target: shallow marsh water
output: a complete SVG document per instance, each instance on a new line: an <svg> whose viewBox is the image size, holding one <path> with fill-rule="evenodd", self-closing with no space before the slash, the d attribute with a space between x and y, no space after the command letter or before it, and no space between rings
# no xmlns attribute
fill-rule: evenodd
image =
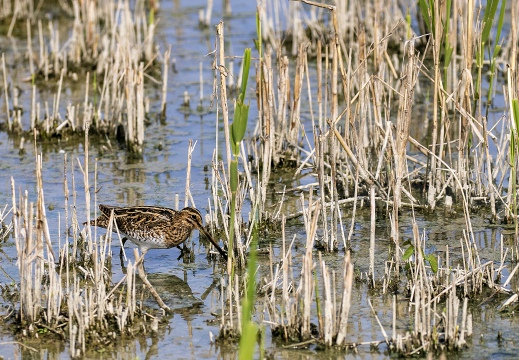
<svg viewBox="0 0 519 360"><path fill-rule="evenodd" d="M211 57L204 56L214 50L214 27L201 30L198 26L198 10L206 5L205 0L162 2L157 35L164 48L171 43L177 71L169 80L168 109L167 119L163 122L153 119L146 129L144 154L142 159L133 159L116 144L100 140L90 145L90 159L98 158L98 188L97 201L121 206L144 205L175 206L175 195L179 194L182 208L185 183L188 141L193 138L196 142L192 165L191 190L197 207L205 212L210 194L209 180L212 155L215 141L215 116L214 107L206 115L195 111L187 113L180 107L183 92L188 91L192 97L192 110L197 105L199 93L199 65L203 63L204 85L204 106L209 109L212 83ZM196 234L191 241L196 261L187 263L177 259L179 253L177 249L167 251L153 250L148 253L145 264L150 279L173 312L157 332L139 336L135 339L121 338L117 345L89 350L87 357L94 358L236 358L237 352L235 345L217 345L211 342L211 335L219 332L218 318L212 314L220 311L220 277L224 270L207 261ZM26 139L24 155L19 152L19 139L0 131L0 206L11 203L11 178L15 179L16 191L28 190L30 200L36 197L35 154L42 152L44 163L43 181L52 239L64 241L66 229L57 225L64 215L63 174L65 153L67 157L67 170L73 168L76 183L78 218L85 218L81 175L75 162L85 155L82 141L63 139L38 142L36 152L31 139ZM519 350L519 321L513 316L495 312L496 302L472 308L474 333L467 349L457 354L449 354L447 358L516 358ZM347 342L382 340L383 336L367 304L369 298L387 332L391 328L392 298L369 292L365 284L355 284L352 299ZM463 215L446 217L440 215L417 216L419 228L428 234L427 251L442 252L447 244L453 252L460 251L459 241L464 224ZM244 47L253 45L255 3L245 0L233 3L233 16L226 21L227 54L241 55ZM67 345L61 342L45 343L32 339L18 344L8 328L0 326L0 356L9 359L26 357L37 358L68 358ZM384 346L372 351L368 346L360 346L357 354L341 351L286 348L271 339L269 327L265 326L267 353L278 359L345 358L384 359L389 357ZM481 258L498 260L500 253L500 229L489 228L483 216L473 216L473 222ZM357 216L352 244L353 258L357 271L365 272L368 268L369 238L369 216ZM16 249L11 239L1 246L1 267L7 273L0 273L0 283L17 282ZM377 236L377 273L382 274L390 243L387 224L380 218ZM287 238L298 233L293 262L297 268L305 239L303 227L293 220L287 228ZM112 242L114 282L123 275L118 255L119 245L116 239ZM344 252L322 255L331 269L341 270ZM402 232L411 231L411 214L401 220ZM272 242L275 253L279 257L280 239L274 234L268 240ZM213 25L222 18L220 3L214 7ZM409 324L402 318L397 325L406 330ZM268 269L267 259L260 257L260 264ZM155 308L154 300L147 300L146 304ZM295 210L295 203L289 203L286 208ZM280 177L280 181L289 183L293 180ZM349 229L350 221L345 218L345 228ZM502 341L497 339L497 332L502 332ZM309 176L301 182L314 181ZM83 96L79 87L77 96ZM9 310L1 308L2 315ZM511 282L514 290L518 283Z"/></svg>

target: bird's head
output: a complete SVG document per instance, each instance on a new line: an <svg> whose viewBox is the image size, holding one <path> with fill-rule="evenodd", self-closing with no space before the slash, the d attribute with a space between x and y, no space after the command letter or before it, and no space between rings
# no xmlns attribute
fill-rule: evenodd
<svg viewBox="0 0 519 360"><path fill-rule="evenodd" d="M185 222L187 222L193 228L199 229L203 228L203 222L201 213L196 209L191 207L186 207L180 211L181 215Z"/></svg>

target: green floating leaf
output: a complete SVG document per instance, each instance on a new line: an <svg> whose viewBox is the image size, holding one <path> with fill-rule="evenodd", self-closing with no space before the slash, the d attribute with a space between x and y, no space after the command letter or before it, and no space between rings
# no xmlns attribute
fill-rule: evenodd
<svg viewBox="0 0 519 360"><path fill-rule="evenodd" d="M410 245L406 250L402 258L405 262L406 261L415 253L415 249L413 245Z"/></svg>
<svg viewBox="0 0 519 360"><path fill-rule="evenodd" d="M438 270L438 265L436 256L433 255L435 254L429 254L425 256L424 255L424 259L430 264L432 271L436 274Z"/></svg>

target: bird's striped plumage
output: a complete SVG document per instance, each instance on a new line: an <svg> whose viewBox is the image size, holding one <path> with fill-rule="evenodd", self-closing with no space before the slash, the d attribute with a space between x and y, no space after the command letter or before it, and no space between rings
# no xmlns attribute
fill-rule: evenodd
<svg viewBox="0 0 519 360"><path fill-rule="evenodd" d="M98 205L102 214L96 219L90 222L91 225L108 228L112 214L119 231L125 234L129 240L136 244L144 254L151 248L169 248L178 246L186 240L194 229L198 229L206 238L208 238L224 258L227 258L227 254L216 242L206 230L203 225L202 217L200 213L197 209L191 207L187 207L179 211L163 207L151 206L120 207L104 205Z"/></svg>

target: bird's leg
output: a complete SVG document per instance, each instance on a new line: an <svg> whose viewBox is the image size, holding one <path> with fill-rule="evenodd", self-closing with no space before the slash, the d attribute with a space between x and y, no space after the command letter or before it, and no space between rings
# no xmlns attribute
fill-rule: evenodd
<svg viewBox="0 0 519 360"><path fill-rule="evenodd" d="M126 260L124 252L124 246L127 240L127 239L125 236L122 240L122 245L120 251L120 261L123 273L126 273L126 266L124 265Z"/></svg>
<svg viewBox="0 0 519 360"><path fill-rule="evenodd" d="M146 251L143 251L142 255L139 258L137 249L134 250L135 258L137 259L136 264L138 271L139 276L143 282L157 302L158 304L164 311L169 312L170 308L166 305L152 285L147 278L146 274L144 270L143 261Z"/></svg>
<svg viewBox="0 0 519 360"><path fill-rule="evenodd" d="M182 248L179 244L177 247L180 251L180 254L178 258L177 257L177 261L184 257L185 254L191 254L191 250L184 244L182 244Z"/></svg>
<svg viewBox="0 0 519 360"><path fill-rule="evenodd" d="M120 257L122 260L124 257L124 248L126 241L127 243L128 238L127 237L123 237L125 238L122 238L121 242Z"/></svg>

